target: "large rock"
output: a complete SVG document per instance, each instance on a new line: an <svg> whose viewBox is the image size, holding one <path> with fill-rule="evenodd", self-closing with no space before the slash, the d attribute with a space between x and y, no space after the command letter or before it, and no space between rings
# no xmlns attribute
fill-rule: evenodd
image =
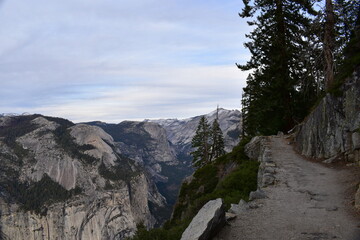
<svg viewBox="0 0 360 240"><path fill-rule="evenodd" d="M260 189L258 189L255 191L250 192L249 199L251 201L258 199L263 199L267 197L264 191Z"/></svg>
<svg viewBox="0 0 360 240"><path fill-rule="evenodd" d="M249 143L245 145L245 154L251 159L256 160L260 160L260 159L262 156L265 149L264 147L265 147L267 141L267 137L263 136L255 136L257 137L253 137Z"/></svg>
<svg viewBox="0 0 360 240"><path fill-rule="evenodd" d="M214 236L225 224L225 213L224 206L223 202L221 198L214 200L212 200L205 204L194 218L188 227L182 235L181 240L207 240Z"/></svg>

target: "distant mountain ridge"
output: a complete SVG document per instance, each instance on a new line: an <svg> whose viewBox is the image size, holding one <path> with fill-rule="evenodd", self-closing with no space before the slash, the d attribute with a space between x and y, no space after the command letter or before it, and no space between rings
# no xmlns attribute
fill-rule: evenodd
<svg viewBox="0 0 360 240"><path fill-rule="evenodd" d="M196 131L197 126L201 116L198 116L186 119L167 119L136 121L124 121L118 124L109 124L102 122L90 122L85 124L94 125L100 127L114 138L115 145L122 154L136 161L146 168L148 172L152 177L162 195L165 196L169 205L169 211L164 214L164 218L168 218L171 213L171 209L176 200L179 189L184 178L193 172L191 152L191 141ZM225 143L225 150L229 152L238 144L241 131L241 113L237 110L228 110L220 108L218 112L216 110L210 113L205 115L211 124L218 115L220 127L223 131Z"/></svg>
<svg viewBox="0 0 360 240"><path fill-rule="evenodd" d="M196 129L200 116L183 120L125 121L118 124L110 124L99 122L75 124L65 119L45 116L37 114L1 114L0 119L0 230L0 236L6 236L10 239L40 239L46 235L48 239L123 239L135 232L137 223L143 223L149 228L160 224L169 217L183 179L194 171L191 165L191 139ZM220 125L224 132L226 147L230 149L237 144L240 131L240 111L220 109L219 114ZM215 117L216 111L206 115L211 123Z"/></svg>
<svg viewBox="0 0 360 240"><path fill-rule="evenodd" d="M174 119L146 120L148 121L157 123L165 128L169 141L174 145L182 146L185 150L189 146L194 135L199 121L202 115L194 117L180 120ZM220 127L224 135L225 143L225 148L226 152L230 152L234 146L238 143L241 132L241 114L239 110L228 110L221 108L218 111L216 110L208 114L204 115L210 124L214 121L218 115Z"/></svg>
<svg viewBox="0 0 360 240"><path fill-rule="evenodd" d="M0 117L0 229L8 239L44 239L43 235L48 239L123 239L131 235L136 229L136 224L143 223L150 228L157 223L152 210L164 207L166 202L144 170L134 161L123 156L116 148L113 138L99 127L73 123L67 120L59 118L47 117L36 114L34 115Z"/></svg>

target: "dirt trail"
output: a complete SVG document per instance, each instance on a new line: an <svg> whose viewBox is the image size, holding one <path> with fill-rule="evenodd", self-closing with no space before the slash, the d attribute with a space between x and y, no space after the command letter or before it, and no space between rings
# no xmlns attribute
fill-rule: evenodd
<svg viewBox="0 0 360 240"><path fill-rule="evenodd" d="M259 199L254 201L257 208L246 210L239 214L236 219L230 222L231 226L226 226L215 239L218 240L233 240L237 239L252 240L260 240L264 239L279 240L308 240L337 239L360 240L360 222L358 218L351 214L348 207L345 203L345 191L344 182L348 177L349 172L345 170L336 170L304 159L296 153L290 145L283 138L277 137L272 137L270 145L272 158L276 165L276 184L263 189L267 196L267 199Z"/></svg>

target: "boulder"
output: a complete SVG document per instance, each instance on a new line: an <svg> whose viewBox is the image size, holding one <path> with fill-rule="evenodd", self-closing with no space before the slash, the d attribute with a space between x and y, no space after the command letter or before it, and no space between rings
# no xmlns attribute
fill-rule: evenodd
<svg viewBox="0 0 360 240"><path fill-rule="evenodd" d="M225 214L226 222L227 222L231 221L235 219L237 215L233 213L227 212Z"/></svg>
<svg viewBox="0 0 360 240"><path fill-rule="evenodd" d="M231 204L231 206L229 210L228 211L229 213L233 213L234 214L239 215L244 212L246 212L249 208L248 203L241 199L239 203L240 204Z"/></svg>
<svg viewBox="0 0 360 240"><path fill-rule="evenodd" d="M244 200L242 198L239 202L239 204L238 204L240 209L248 210L249 208L248 203Z"/></svg>
<svg viewBox="0 0 360 240"><path fill-rule="evenodd" d="M265 192L260 189L258 189L258 190L250 192L249 199L251 201L257 199L263 199L267 197L265 193Z"/></svg>
<svg viewBox="0 0 360 240"><path fill-rule="evenodd" d="M218 231L225 225L225 213L224 204L221 198L217 198L219 199L209 201L202 207L198 213L193 219L190 224L187 228L182 235L181 240L204 240L211 239L211 237L215 236Z"/></svg>
<svg viewBox="0 0 360 240"><path fill-rule="evenodd" d="M264 173L266 174L263 174L261 183L261 187L266 187L274 184L275 183L275 179L274 175L268 173Z"/></svg>
<svg viewBox="0 0 360 240"><path fill-rule="evenodd" d="M252 138L250 142L249 143L245 145L245 154L251 159L258 160L259 158L262 154L263 149L264 141L266 141L266 137L261 136L257 136L253 138Z"/></svg>
<svg viewBox="0 0 360 240"><path fill-rule="evenodd" d="M231 204L231 206L229 210L229 212L235 214L239 215L241 211L240 206L237 204Z"/></svg>

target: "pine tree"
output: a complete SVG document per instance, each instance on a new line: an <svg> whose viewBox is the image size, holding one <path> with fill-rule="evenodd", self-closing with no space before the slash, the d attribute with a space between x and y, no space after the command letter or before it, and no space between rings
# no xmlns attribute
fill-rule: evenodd
<svg viewBox="0 0 360 240"><path fill-rule="evenodd" d="M212 144L211 149L210 161L216 159L221 156L225 154L224 145L224 139L223 134L218 121L218 118L216 118L213 123L212 125L211 134L211 140Z"/></svg>
<svg viewBox="0 0 360 240"><path fill-rule="evenodd" d="M334 83L334 60L335 38L335 18L334 9L333 5L332 0L326 0L325 17L326 21L325 22L324 43L324 49L325 71L324 69L325 75L325 79L326 89L329 89Z"/></svg>
<svg viewBox="0 0 360 240"><path fill-rule="evenodd" d="M210 138L210 126L204 115L200 119L195 135L192 140L192 147L196 150L190 153L193 157L193 164L195 167L199 167L203 166L209 162L210 162L210 145L211 147Z"/></svg>
<svg viewBox="0 0 360 240"><path fill-rule="evenodd" d="M316 14L310 0L259 0L255 1L243 0L245 6L240 17L252 17L256 15L256 19L247 23L255 27L251 33L246 35L251 41L244 44L252 54L251 58L246 64L237 66L243 70L254 70L247 80L247 85L244 89L242 102L243 112L243 126L246 135L266 134L265 135L273 134L280 130L285 131L290 129L305 116L309 107L315 101L317 91L312 69L305 68L309 63L308 59L312 52L308 43L309 38L307 35L311 20L310 16ZM252 1L253 6L249 5Z"/></svg>
<svg viewBox="0 0 360 240"><path fill-rule="evenodd" d="M348 44L353 34L355 29L356 23L360 9L360 2L352 0L335 0L334 3L335 27L335 51L334 56L337 66L341 64L345 57L343 53L344 49Z"/></svg>

